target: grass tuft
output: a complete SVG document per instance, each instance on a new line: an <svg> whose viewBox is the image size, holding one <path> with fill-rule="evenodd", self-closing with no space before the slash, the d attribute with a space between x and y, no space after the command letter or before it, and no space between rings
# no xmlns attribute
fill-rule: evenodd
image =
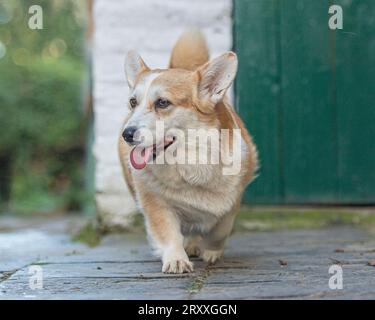
<svg viewBox="0 0 375 320"><path fill-rule="evenodd" d="M277 207L273 208L261 207L253 207L243 206L240 211L236 220L235 229L239 231L264 231L282 229L309 229L326 227L347 225L371 228L375 227L375 210L361 210L338 208L289 208Z"/></svg>
<svg viewBox="0 0 375 320"><path fill-rule="evenodd" d="M72 240L72 241L85 243L87 245L91 247L95 247L99 244L101 240L102 234L98 227L96 223L95 223L91 221L84 226L79 230L77 234L73 235Z"/></svg>

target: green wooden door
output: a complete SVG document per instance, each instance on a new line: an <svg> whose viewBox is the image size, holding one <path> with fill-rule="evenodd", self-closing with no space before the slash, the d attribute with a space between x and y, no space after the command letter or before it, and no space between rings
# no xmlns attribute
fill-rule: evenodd
<svg viewBox="0 0 375 320"><path fill-rule="evenodd" d="M317 0L235 0L234 5L234 46L239 58L239 69L236 84L236 106L254 138L259 150L261 163L259 176L246 192L244 201L249 203L282 204L320 203L329 204L375 204L375 0L333 1ZM331 30L328 26L328 9L331 4L342 5L344 26L342 30Z"/></svg>

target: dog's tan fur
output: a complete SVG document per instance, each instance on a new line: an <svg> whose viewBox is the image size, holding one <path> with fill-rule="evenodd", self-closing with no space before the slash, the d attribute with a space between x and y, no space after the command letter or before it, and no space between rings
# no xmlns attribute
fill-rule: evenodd
<svg viewBox="0 0 375 320"><path fill-rule="evenodd" d="M215 165L185 165L151 164L140 170L135 170L129 163L129 155L132 148L120 136L119 143L119 152L124 174L128 187L145 217L148 234L152 244L162 259L163 264L162 271L170 273L190 272L194 269L187 255L200 255L205 261L213 263L222 256L225 241L231 232L235 216L245 187L253 179L257 164L257 150L243 123L225 97L214 102L202 98L202 82L207 80L207 69L213 68L208 61L208 51L203 37L198 31L194 30L182 35L173 50L169 70L150 70L140 57L128 56L128 68L137 70L133 78L127 73L130 89L134 90L147 80L149 85L143 98L145 113L153 113L154 119L182 121L180 113L190 121L182 124L195 128L240 129L243 143L241 172L237 175L222 175L222 163ZM151 99L147 96L149 88L161 87L164 95L174 106L169 110L154 110ZM237 63L235 53L228 53L220 57L226 63ZM132 119L133 110L125 120L125 125ZM232 146L225 146L230 151Z"/></svg>

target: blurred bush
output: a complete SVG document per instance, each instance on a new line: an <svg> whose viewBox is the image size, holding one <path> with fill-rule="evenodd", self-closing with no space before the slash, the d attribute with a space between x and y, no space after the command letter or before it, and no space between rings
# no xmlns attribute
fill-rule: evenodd
<svg viewBox="0 0 375 320"><path fill-rule="evenodd" d="M7 52L0 59L0 205L13 212L48 212L64 210L81 210L88 196L85 187L85 148L88 117L84 112L85 89L87 89L87 70L85 54L85 39L84 34L87 21L87 13L86 1L51 0L37 1L43 9L43 21L44 27L41 31L28 29L29 5L26 1L11 0L0 2L0 41Z"/></svg>

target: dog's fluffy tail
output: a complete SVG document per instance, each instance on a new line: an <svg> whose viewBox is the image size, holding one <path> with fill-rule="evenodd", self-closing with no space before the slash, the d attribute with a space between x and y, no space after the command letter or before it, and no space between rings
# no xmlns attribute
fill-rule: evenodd
<svg viewBox="0 0 375 320"><path fill-rule="evenodd" d="M205 38L204 37L200 30L196 28L193 28L186 31L178 40L173 49L169 65L170 68L177 68L189 70L193 71L194 70L205 63L209 60L209 53Z"/></svg>

